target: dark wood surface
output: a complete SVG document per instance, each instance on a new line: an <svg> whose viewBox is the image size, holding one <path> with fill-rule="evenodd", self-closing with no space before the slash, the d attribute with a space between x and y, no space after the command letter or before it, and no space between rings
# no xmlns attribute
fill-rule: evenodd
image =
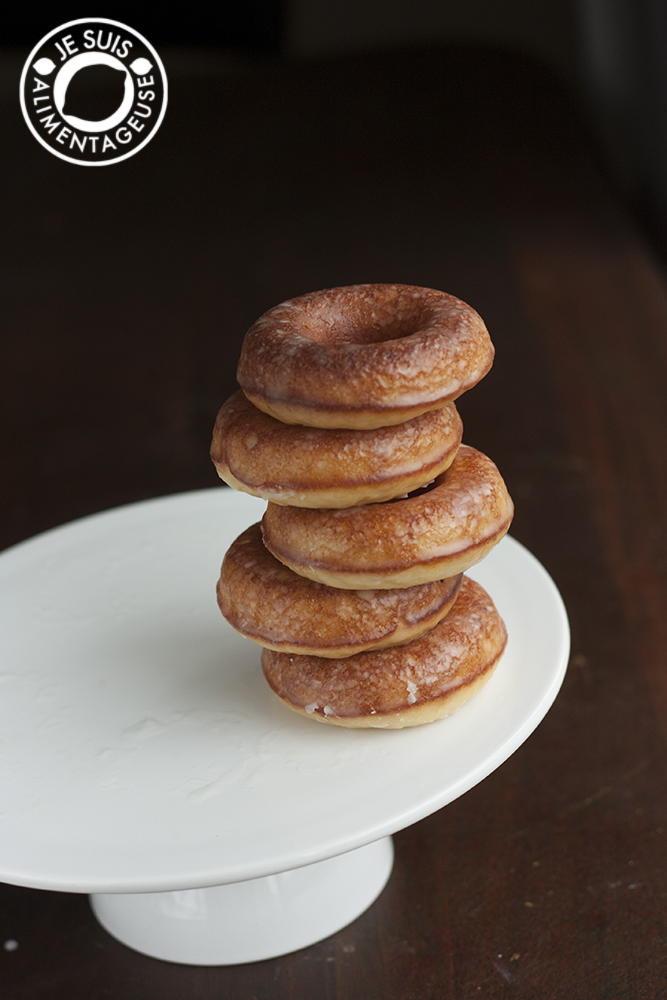
<svg viewBox="0 0 667 1000"><path fill-rule="evenodd" d="M485 319L498 350L493 373L460 401L466 439L496 460L517 503L513 534L542 560L562 592L572 624L572 658L562 692L539 729L502 767L456 802L396 836L396 864L389 886L368 912L333 938L285 958L231 968L190 968L151 960L118 944L97 925L84 896L0 886L0 942L15 940L19 948L0 951L0 995L8 1000L334 998L338 1000L471 1000L475 998L658 1000L667 994L667 623L667 286L663 269L604 174L565 95L531 62L473 50L441 50L294 64L166 55L172 103L158 136L125 164L90 170L59 161L35 142L21 119L9 65L2 115L2 454L0 544L5 547L44 529L125 502L216 484L207 449L217 408L235 388L235 365L243 333L260 312L287 297L317 288L366 281L397 281L447 289L473 304Z"/></svg>

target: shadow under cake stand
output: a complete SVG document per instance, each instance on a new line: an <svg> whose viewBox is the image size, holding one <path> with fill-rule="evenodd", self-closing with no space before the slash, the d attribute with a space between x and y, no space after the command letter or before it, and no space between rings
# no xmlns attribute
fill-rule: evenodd
<svg viewBox="0 0 667 1000"><path fill-rule="evenodd" d="M96 918L118 940L152 957L192 964L233 964L275 957L309 945L347 926L376 899L389 878L393 858L391 834L431 814L481 781L515 751L545 716L561 685L569 654L569 625L559 593L540 563L509 536L470 574L486 587L505 620L509 635L508 649L491 681L449 719L407 730L350 730L318 724L287 710L270 691L261 673L259 647L232 631L216 608L215 587L223 554L236 536L263 515L264 503L222 487L125 506L54 529L0 554L0 771L3 793L0 815L0 880L22 886L90 894Z"/></svg>

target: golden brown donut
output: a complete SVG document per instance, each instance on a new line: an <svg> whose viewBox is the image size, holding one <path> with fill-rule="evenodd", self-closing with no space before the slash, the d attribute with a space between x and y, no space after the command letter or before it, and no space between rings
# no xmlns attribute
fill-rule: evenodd
<svg viewBox="0 0 667 1000"><path fill-rule="evenodd" d="M278 562L263 545L260 524L255 524L240 535L226 553L217 587L218 603L225 618L240 633L266 647L287 652L310 653L323 657L344 657L362 651L409 641L435 625L446 615L454 602L462 580L461 576L406 589L374 591L358 591L334 589L298 576Z"/></svg>
<svg viewBox="0 0 667 1000"><path fill-rule="evenodd" d="M281 506L269 503L262 522L264 543L274 556L298 574L334 587L357 589L380 589L412 586L457 575L480 561L501 539L510 527L514 506L494 462L477 450L462 444L452 465L428 487L404 499L338 510L318 510Z"/></svg>
<svg viewBox="0 0 667 1000"><path fill-rule="evenodd" d="M473 309L455 297L436 290L397 284L365 284L323 290L291 299L267 311L246 333L236 374L240 387L255 406L284 422L321 427L370 428L402 423L452 400L477 383L492 366L494 349L483 321Z"/></svg>
<svg viewBox="0 0 667 1000"><path fill-rule="evenodd" d="M326 429L284 424L254 407L241 392L237 392L219 410L211 446L211 457L221 478L233 488L276 503L315 508L338 508L388 500L407 493L432 480L450 465L461 442L462 424L454 403L422 415L404 424L369 430Z"/></svg>
<svg viewBox="0 0 667 1000"><path fill-rule="evenodd" d="M290 708L317 721L347 727L400 728L424 724L449 715L489 680L504 650L507 638L504 624L490 598L479 584L465 577L452 610L435 628L407 644L332 661L316 656L293 655L263 649L262 664L265 676L274 693Z"/></svg>

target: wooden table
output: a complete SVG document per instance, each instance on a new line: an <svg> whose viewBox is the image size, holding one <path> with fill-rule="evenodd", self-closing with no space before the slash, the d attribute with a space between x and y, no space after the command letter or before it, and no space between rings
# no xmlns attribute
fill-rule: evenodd
<svg viewBox="0 0 667 1000"><path fill-rule="evenodd" d="M6 546L60 523L128 501L216 484L207 452L215 412L235 386L235 365L244 331L263 310L287 297L322 287L369 281L397 281L447 289L473 304L486 320L498 352L493 372L460 402L466 440L495 458L518 508L512 531L543 562L562 592L572 624L573 654L563 690L539 730L498 771L450 806L396 836L396 865L388 888L367 913L337 935L297 954L249 966L194 969L155 961L124 948L98 927L85 897L5 886L0 890L0 941L17 941L0 953L0 993L9 1000L176 998L403 1000L495 998L663 998L667 990L667 764L667 287L663 270L602 171L564 94L532 63L470 49L406 53L293 64L165 55L171 86L171 106L158 136L133 159L91 170L59 161L36 143L23 123L13 89L2 104L3 277L1 544Z"/></svg>

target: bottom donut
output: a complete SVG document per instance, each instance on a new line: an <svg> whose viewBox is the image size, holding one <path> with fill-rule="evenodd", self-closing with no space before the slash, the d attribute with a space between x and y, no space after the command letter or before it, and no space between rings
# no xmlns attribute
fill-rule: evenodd
<svg viewBox="0 0 667 1000"><path fill-rule="evenodd" d="M273 691L287 707L316 721L351 728L401 728L422 725L449 715L482 687L490 679L505 649L507 638L505 626L490 597L480 585L464 576L457 599L448 615L430 631L405 644L334 660L316 656L284 653L266 649L262 651L262 665L265 677Z"/></svg>

